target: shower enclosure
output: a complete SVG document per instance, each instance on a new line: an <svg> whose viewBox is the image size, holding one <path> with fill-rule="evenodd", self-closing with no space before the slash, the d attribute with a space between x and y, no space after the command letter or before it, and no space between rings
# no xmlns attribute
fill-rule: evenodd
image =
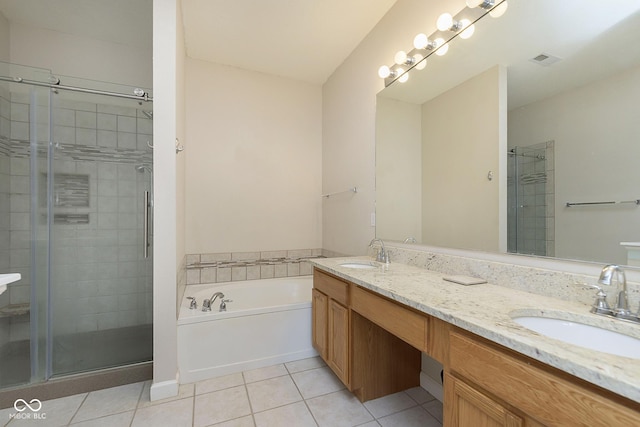
<svg viewBox="0 0 640 427"><path fill-rule="evenodd" d="M21 273L23 279L8 286L8 290L0 296L0 388L39 383L68 375L149 361L152 357L152 188L152 103L148 91L102 82L54 76L47 70L0 62L0 273Z"/></svg>
<svg viewBox="0 0 640 427"><path fill-rule="evenodd" d="M507 180L508 188L507 194L508 200L508 252L544 256L554 256L554 140L544 143L523 147L513 147L508 152L508 176Z"/></svg>

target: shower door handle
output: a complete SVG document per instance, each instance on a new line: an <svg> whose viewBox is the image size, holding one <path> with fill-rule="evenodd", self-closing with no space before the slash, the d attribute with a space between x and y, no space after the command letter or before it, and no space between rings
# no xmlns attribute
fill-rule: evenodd
<svg viewBox="0 0 640 427"><path fill-rule="evenodd" d="M144 213L143 236L144 254L144 258L149 258L149 252L150 244L149 239L150 235L149 230L150 223L149 219L150 197L150 192L145 190L144 195Z"/></svg>

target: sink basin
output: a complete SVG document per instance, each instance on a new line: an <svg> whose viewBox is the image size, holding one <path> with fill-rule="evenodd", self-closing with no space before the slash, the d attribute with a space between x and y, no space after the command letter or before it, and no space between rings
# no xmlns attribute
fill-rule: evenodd
<svg viewBox="0 0 640 427"><path fill-rule="evenodd" d="M374 269L378 268L378 265L374 264L375 263L361 262L345 262L340 264L339 265L339 266L348 268L359 269Z"/></svg>
<svg viewBox="0 0 640 427"><path fill-rule="evenodd" d="M516 316L511 318L521 326L534 331L551 338L582 347L602 352L625 357L640 359L640 339L635 338L627 335L598 327L572 321L552 318L533 316Z"/></svg>

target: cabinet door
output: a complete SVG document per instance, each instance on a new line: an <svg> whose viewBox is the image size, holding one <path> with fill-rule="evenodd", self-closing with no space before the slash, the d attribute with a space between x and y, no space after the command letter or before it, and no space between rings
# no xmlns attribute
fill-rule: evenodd
<svg viewBox="0 0 640 427"><path fill-rule="evenodd" d="M343 383L349 387L349 314L348 309L333 299L329 299L328 306L328 364Z"/></svg>
<svg viewBox="0 0 640 427"><path fill-rule="evenodd" d="M444 427L524 427L524 422L522 418L509 411L501 405L482 393L447 373L445 377L445 414Z"/></svg>
<svg viewBox="0 0 640 427"><path fill-rule="evenodd" d="M328 297L314 288L312 291L312 342L314 347L320 354L323 360L327 361L328 354L327 349L327 334L328 320L327 316L328 304Z"/></svg>

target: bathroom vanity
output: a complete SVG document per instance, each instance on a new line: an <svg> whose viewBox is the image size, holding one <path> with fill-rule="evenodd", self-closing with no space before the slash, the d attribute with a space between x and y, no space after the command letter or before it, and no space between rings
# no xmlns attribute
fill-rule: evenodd
<svg viewBox="0 0 640 427"><path fill-rule="evenodd" d="M444 366L444 426L569 426L573 425L606 426L640 425L640 364L638 360L593 351L547 338L516 324L510 316L516 313L539 309L539 315L560 314L581 318L588 306L488 284L464 286L445 281L442 274L403 264L371 264L372 268L352 268L354 263L371 261L364 258L331 258L314 260L313 319L313 345L347 388L363 402L419 385L422 351ZM344 267L346 261L351 261L352 267Z"/></svg>

